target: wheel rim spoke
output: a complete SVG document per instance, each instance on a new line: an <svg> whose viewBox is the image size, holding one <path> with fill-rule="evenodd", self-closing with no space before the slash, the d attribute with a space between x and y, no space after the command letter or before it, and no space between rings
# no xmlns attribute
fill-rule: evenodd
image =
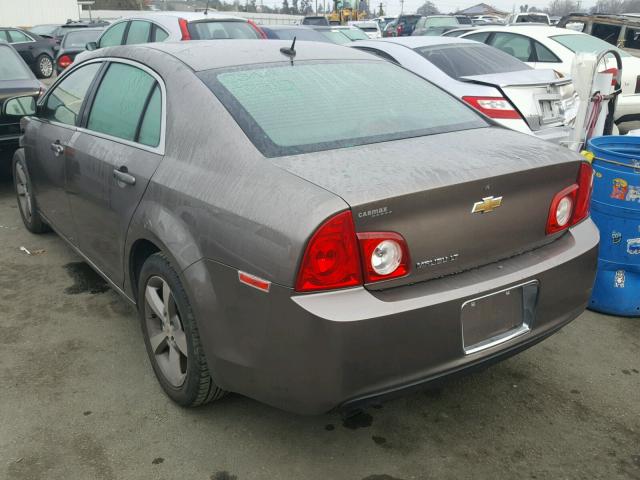
<svg viewBox="0 0 640 480"><path fill-rule="evenodd" d="M167 346L167 337L164 332L160 332L150 337L150 342L151 348L154 354L158 355L162 353L166 350Z"/></svg>
<svg viewBox="0 0 640 480"><path fill-rule="evenodd" d="M163 323L165 323L163 308L163 303L158 294L158 290L152 286L147 286L145 296L147 303L152 310L156 317Z"/></svg>
<svg viewBox="0 0 640 480"><path fill-rule="evenodd" d="M178 307L169 284L161 277L157 275L149 278L146 283L144 297L144 315L146 326L146 333L150 349L156 364L166 381L176 388L183 385L187 374L188 356L188 344L186 334L183 328Z"/></svg>
<svg viewBox="0 0 640 480"><path fill-rule="evenodd" d="M19 179L20 182L24 187L27 183L26 176L21 165L16 169Z"/></svg>
<svg viewBox="0 0 640 480"><path fill-rule="evenodd" d="M187 357L187 344L186 337L185 333L181 330L174 330L173 335L176 346L180 353Z"/></svg>
<svg viewBox="0 0 640 480"><path fill-rule="evenodd" d="M181 363L181 355L175 347L171 346L169 348L167 375L174 385L180 385L183 381L186 374L182 372Z"/></svg>

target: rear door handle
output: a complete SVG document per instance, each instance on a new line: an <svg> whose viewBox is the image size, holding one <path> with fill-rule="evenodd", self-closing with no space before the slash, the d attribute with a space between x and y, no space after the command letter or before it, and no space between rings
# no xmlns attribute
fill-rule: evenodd
<svg viewBox="0 0 640 480"><path fill-rule="evenodd" d="M136 181L135 177L129 174L126 166L123 166L118 169L113 169L113 174L114 178L120 182L122 182L128 185L135 185Z"/></svg>
<svg viewBox="0 0 640 480"><path fill-rule="evenodd" d="M64 152L64 146L62 145L61 144L59 140L54 141L56 142L51 143L50 147L56 157L62 155Z"/></svg>

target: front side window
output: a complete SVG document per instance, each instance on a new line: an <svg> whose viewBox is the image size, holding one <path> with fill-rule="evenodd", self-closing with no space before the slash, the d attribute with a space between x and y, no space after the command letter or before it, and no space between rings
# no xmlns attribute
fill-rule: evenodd
<svg viewBox="0 0 640 480"><path fill-rule="evenodd" d="M227 39L256 39L260 38L258 33L248 22L242 21L200 21L188 23L188 28L189 32L194 40Z"/></svg>
<svg viewBox="0 0 640 480"><path fill-rule="evenodd" d="M0 45L0 81L23 80L32 79L33 76L25 64L12 47L5 44L4 46Z"/></svg>
<svg viewBox="0 0 640 480"><path fill-rule="evenodd" d="M103 35L100 39L99 44L100 47L105 47L112 46L121 45L124 32L126 28L127 22L121 22L114 25L107 29Z"/></svg>
<svg viewBox="0 0 640 480"><path fill-rule="evenodd" d="M101 63L92 63L76 70L63 79L53 90L48 96L46 102L42 117L54 121L73 126L78 125L78 120L83 102L94 78L101 66Z"/></svg>
<svg viewBox="0 0 640 480"><path fill-rule="evenodd" d="M293 66L247 66L239 68L201 72L199 76L220 100L254 144L265 156L272 157L354 146L465 129L485 127L487 123L469 107L432 84L413 74L388 62L374 61L344 62L298 62ZM376 92L376 108L371 108L371 92Z"/></svg>
<svg viewBox="0 0 640 480"><path fill-rule="evenodd" d="M533 55L530 38L527 37L510 33L495 33L491 43L492 46L524 62L529 62L533 61Z"/></svg>
<svg viewBox="0 0 640 480"><path fill-rule="evenodd" d="M452 44L429 47L419 47L414 50L449 76L458 79L462 77L519 71L532 69L530 67L513 57L492 47L476 44Z"/></svg>
<svg viewBox="0 0 640 480"><path fill-rule="evenodd" d="M640 49L640 29L636 28L626 27L625 38L623 47L633 49Z"/></svg>
<svg viewBox="0 0 640 480"><path fill-rule="evenodd" d="M31 42L32 40L31 38L24 33L20 31L16 30L11 30L8 32L11 38L11 43L18 43Z"/></svg>
<svg viewBox="0 0 640 480"><path fill-rule="evenodd" d="M127 64L117 63L112 63L104 76L96 93L88 118L87 129L131 141L135 141L138 133L138 128L143 112L156 85L156 81L151 75L136 67Z"/></svg>
<svg viewBox="0 0 640 480"><path fill-rule="evenodd" d="M151 23L144 21L135 20L131 22L127 35L126 42L127 45L146 43L149 41L151 29Z"/></svg>

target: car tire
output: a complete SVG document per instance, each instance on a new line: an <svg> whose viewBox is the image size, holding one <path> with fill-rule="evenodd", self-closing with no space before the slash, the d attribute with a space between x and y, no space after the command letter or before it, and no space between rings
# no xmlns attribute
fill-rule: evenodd
<svg viewBox="0 0 640 480"><path fill-rule="evenodd" d="M37 57L35 65L36 67L36 76L39 78L49 78L53 75L54 69L54 65L52 57L46 54L42 54Z"/></svg>
<svg viewBox="0 0 640 480"><path fill-rule="evenodd" d="M51 230L49 226L44 222L38 211L36 199L33 193L32 185L24 156L23 150L19 150L15 152L13 159L13 177L20 215L25 226L31 233L38 234L47 232Z"/></svg>
<svg viewBox="0 0 640 480"><path fill-rule="evenodd" d="M192 308L179 276L165 255L160 252L150 256L144 263L139 274L138 291L138 308L145 345L155 374L165 393L174 401L183 407L195 407L221 398L227 393L216 385L210 375Z"/></svg>

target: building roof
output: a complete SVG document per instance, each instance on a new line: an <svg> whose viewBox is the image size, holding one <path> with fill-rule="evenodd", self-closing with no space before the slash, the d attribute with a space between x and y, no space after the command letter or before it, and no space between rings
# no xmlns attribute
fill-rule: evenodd
<svg viewBox="0 0 640 480"><path fill-rule="evenodd" d="M456 12L457 14L470 15L487 15L492 14L506 16L507 12L501 11L490 5L484 3L480 3Z"/></svg>

